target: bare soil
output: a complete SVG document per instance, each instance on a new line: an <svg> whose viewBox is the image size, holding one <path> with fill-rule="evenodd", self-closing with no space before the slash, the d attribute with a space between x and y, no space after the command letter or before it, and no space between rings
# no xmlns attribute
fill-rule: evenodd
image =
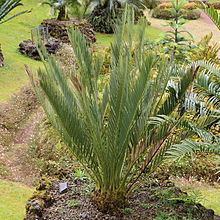
<svg viewBox="0 0 220 220"><path fill-rule="evenodd" d="M56 220L66 219L65 220L83 219L94 220L114 219L121 220L135 220L166 219L188 219L193 220L206 219L207 210L199 204L185 202L177 199L171 200L171 198L181 198L185 193L180 191L178 188L174 187L172 183L160 184L148 179L139 185L136 191L135 191L129 196L128 201L125 207L119 210L118 214L103 213L99 211L93 200L92 192L88 191L90 182L74 179L68 179L68 192L61 194L59 192L59 183L63 181L54 181L48 194L53 197L54 201L52 205L44 210L42 216L38 219L45 220L51 219Z"/></svg>
<svg viewBox="0 0 220 220"><path fill-rule="evenodd" d="M0 130L1 134L0 143L0 167L6 171L4 172L0 172L0 178L8 180L22 183L26 185L31 186L35 184L39 177L36 170L34 170L29 157L29 143L32 136L35 128L37 124L41 119L43 115L43 111L39 109L39 104L34 96L33 92L29 88L25 88L18 94L13 97L10 101L5 103L1 103L0 114Z"/></svg>

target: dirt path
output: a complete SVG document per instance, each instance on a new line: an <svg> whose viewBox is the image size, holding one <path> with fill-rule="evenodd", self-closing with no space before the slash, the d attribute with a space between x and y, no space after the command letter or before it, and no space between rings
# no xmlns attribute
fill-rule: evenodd
<svg viewBox="0 0 220 220"><path fill-rule="evenodd" d="M6 150L4 146L0 148L0 160L4 166L7 170L7 175L5 175L4 179L12 181L24 183L26 185L31 186L37 181L38 177L33 169L31 162L27 157L28 153L30 139L32 138L33 133L36 126L43 116L43 114L42 110L37 110L39 111L34 112L26 122L23 122L27 124L26 125L18 131L15 137L14 141L11 145L11 147Z"/></svg>
<svg viewBox="0 0 220 220"><path fill-rule="evenodd" d="M185 30L189 31L194 37L195 42L197 42L201 40L201 38L208 34L212 32L213 34L213 36L212 41L215 42L220 43L220 31L214 24L207 15L202 12L200 19L196 20L189 21L185 24L184 25ZM169 27L161 26L166 23L166 21L161 19L150 18L151 25L165 32L169 30Z"/></svg>

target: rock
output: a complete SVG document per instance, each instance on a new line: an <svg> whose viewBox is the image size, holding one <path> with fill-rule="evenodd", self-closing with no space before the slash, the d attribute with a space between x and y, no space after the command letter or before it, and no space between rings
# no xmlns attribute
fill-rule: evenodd
<svg viewBox="0 0 220 220"><path fill-rule="evenodd" d="M42 218L42 214L44 209L47 208L52 205L53 201L53 197L52 196L48 194L48 190L49 190L51 186L51 182L46 178L42 177L44 178L41 178L39 185L36 189L32 196L29 200L26 206L26 215L25 220L41 220Z"/></svg>
<svg viewBox="0 0 220 220"><path fill-rule="evenodd" d="M213 210L211 209L207 209L206 211L205 209L204 218L204 219L209 220L214 220L214 214L215 214Z"/></svg>
<svg viewBox="0 0 220 220"><path fill-rule="evenodd" d="M68 189L68 185L67 182L63 182L65 183L59 183L59 192L60 194L65 193L66 193Z"/></svg>
<svg viewBox="0 0 220 220"><path fill-rule="evenodd" d="M80 218L85 219L90 219L90 216L89 215L85 213L81 213L80 216Z"/></svg>
<svg viewBox="0 0 220 220"><path fill-rule="evenodd" d="M78 28L88 41L90 43L95 43L96 41L96 39L95 34L93 30L92 25L85 20L81 20L74 18L70 18L70 20L66 21L58 21L57 19L53 18L54 19L50 19L44 20L41 24L41 26L46 27L48 28L48 32L51 37L61 40L64 43L69 43L68 31L71 27L75 29L76 28Z"/></svg>
<svg viewBox="0 0 220 220"><path fill-rule="evenodd" d="M19 51L20 53L29 57L36 60L41 60L40 56L35 45L34 44L31 40L26 40L19 44ZM58 49L61 45L61 41L56 39L52 39L44 42L44 45L46 49L49 54L55 54Z"/></svg>
<svg viewBox="0 0 220 220"><path fill-rule="evenodd" d="M4 59L3 54L1 48L1 44L0 47L0 68L4 66Z"/></svg>

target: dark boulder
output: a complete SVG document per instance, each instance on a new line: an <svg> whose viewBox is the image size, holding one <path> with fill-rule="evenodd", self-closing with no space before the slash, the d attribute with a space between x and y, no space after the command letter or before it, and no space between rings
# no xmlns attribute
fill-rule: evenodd
<svg viewBox="0 0 220 220"><path fill-rule="evenodd" d="M64 43L69 43L68 30L72 28L77 29L79 29L88 41L89 43L93 43L97 41L96 40L95 34L93 30L92 25L85 20L80 20L75 18L71 18L67 21L58 21L58 20L54 18L52 19L48 19L43 21L41 24L42 27L46 27L48 28L48 32L51 37L61 40Z"/></svg>
<svg viewBox="0 0 220 220"><path fill-rule="evenodd" d="M29 57L36 60L41 60L40 56L34 43L30 40L26 40L19 44L19 51L20 53ZM58 49L61 45L61 41L56 39L52 39L54 40L49 40L44 42L44 45L46 49L49 54L55 54Z"/></svg>

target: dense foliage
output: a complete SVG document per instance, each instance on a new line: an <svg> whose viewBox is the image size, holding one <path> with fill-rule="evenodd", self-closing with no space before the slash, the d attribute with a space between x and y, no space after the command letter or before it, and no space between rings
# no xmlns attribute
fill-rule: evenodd
<svg viewBox="0 0 220 220"><path fill-rule="evenodd" d="M74 70L69 79L65 76L54 58L42 53L48 59L44 63L46 69L38 71L39 83L35 82L32 73L27 69L38 97L42 104L52 123L58 131L77 159L84 167L96 183L95 199L101 209L110 209L121 204L143 174L151 173L164 159L168 151L170 155L174 156L179 146L184 150L190 146L201 145L187 139L193 136L198 136L201 141L206 141L208 146L211 139L215 140L213 135L204 130L214 119L207 114L205 121L200 114L193 118L189 117L188 110L192 107L190 94L186 93L192 83L196 77L199 67L194 65L185 67L176 65L171 60L161 57L160 61L155 54L145 52L143 37L145 28L140 32L138 42L134 44L132 38L132 26L128 27L124 19L123 25L118 28L116 36L111 48L110 67L110 79L102 93L99 93L98 80L102 65L102 60L94 57L87 47L86 41L78 31L71 31L70 38L79 69Z"/></svg>
<svg viewBox="0 0 220 220"><path fill-rule="evenodd" d="M23 11L16 14L10 17L5 20L3 20L8 13L12 11L15 8L22 5L21 0L0 0L0 24L5 22L15 17L24 13L29 12L27 11Z"/></svg>

